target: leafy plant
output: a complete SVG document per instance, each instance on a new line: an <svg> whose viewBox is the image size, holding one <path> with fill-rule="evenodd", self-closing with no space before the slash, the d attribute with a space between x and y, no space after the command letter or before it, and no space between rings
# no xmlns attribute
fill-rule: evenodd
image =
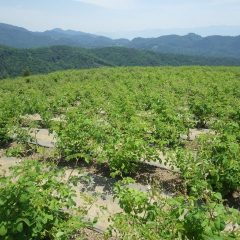
<svg viewBox="0 0 240 240"><path fill-rule="evenodd" d="M177 160L176 164L180 169L188 187L190 191L195 192L198 196L198 194L206 189L210 189L221 193L225 197L231 194L235 191L239 191L240 181L240 174L239 163L240 149L239 145L234 137L230 135L222 135L218 136L212 136L202 137L199 141L199 148L197 152L193 153L183 150L179 149L177 156Z"/></svg>
<svg viewBox="0 0 240 240"><path fill-rule="evenodd" d="M76 207L74 200L75 192L72 187L72 185L64 182L64 172L58 170L53 166L35 161L24 161L24 163L12 169L10 176L2 176L0 179L0 204L1 208L0 219L0 235L2 240L15 239L69 239L69 236L86 225L82 219L84 215L84 208L80 209Z"/></svg>
<svg viewBox="0 0 240 240"><path fill-rule="evenodd" d="M240 232L237 228L227 231L227 224L233 225L235 224L239 224L240 220L239 211L224 206L222 201L221 194L215 193L208 191L204 191L204 198L197 198L193 196L181 196L170 198L157 193L154 189L148 192L144 193L134 189L129 185L133 180L126 179L122 182L117 184L115 189L116 195L123 210L123 213L116 214L112 219L113 223L109 229L107 236L111 236L114 231L120 239L150 239L152 240L159 239L227 239L236 238L240 236Z"/></svg>

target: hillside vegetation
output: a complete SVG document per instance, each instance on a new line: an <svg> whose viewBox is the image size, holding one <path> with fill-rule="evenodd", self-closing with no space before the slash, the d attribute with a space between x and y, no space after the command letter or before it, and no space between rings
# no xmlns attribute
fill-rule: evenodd
<svg viewBox="0 0 240 240"><path fill-rule="evenodd" d="M139 50L119 47L100 48L92 49L85 49L73 47L61 46L55 46L46 48L32 49L16 49L0 46L0 78L4 78L8 77L41 73L48 73L53 71L69 69L73 69L90 68L108 66L172 66L195 65L211 65L240 66L240 59L228 58L212 58L192 56L169 54L161 54L148 51Z"/></svg>
<svg viewBox="0 0 240 240"><path fill-rule="evenodd" d="M122 211L111 218L111 225L106 234L106 238L110 238L114 232L117 239L130 240L146 239L151 240L168 239L191 240L220 239L240 239L240 215L238 210L240 195L240 67L128 67L126 68L108 68L65 71L44 75L2 80L0 86L0 143L2 147L11 146L11 154L25 156L28 152L39 153L35 146L31 146L29 131L33 128L45 128L56 135L56 148L52 159L54 164L50 167L45 163L27 162L15 170L16 176L0 178L0 206L8 206L0 217L0 236L4 239L18 239L23 236L33 239L71 239L70 235L85 226L77 223L69 213L73 207L74 195L61 183L57 183L59 178L53 165L60 162L76 167L77 163L84 162L89 165L97 164L98 169L105 169L111 177L117 177L114 192ZM165 197L161 195L161 183L148 181L148 191L144 192L131 188L132 179L143 169L142 163L156 162L160 163L171 171L178 171L179 181L174 183L175 190L172 195ZM39 114L42 119L41 123L26 123L26 115ZM79 217L77 222L84 222L84 217ZM192 138L192 131L200 134ZM14 141L22 145L8 145ZM24 206L25 211L20 211L18 206ZM166 156L164 161L160 155ZM33 214L36 208L38 214ZM86 212L81 211L81 216Z"/></svg>
<svg viewBox="0 0 240 240"><path fill-rule="evenodd" d="M111 64L96 56L89 51L84 49L67 47L57 47L33 49L25 50L26 49L21 50L4 47L0 47L0 79L9 76L16 76L24 74L24 72L35 73L47 73L52 71L68 69L81 68L86 68L104 66L111 66Z"/></svg>

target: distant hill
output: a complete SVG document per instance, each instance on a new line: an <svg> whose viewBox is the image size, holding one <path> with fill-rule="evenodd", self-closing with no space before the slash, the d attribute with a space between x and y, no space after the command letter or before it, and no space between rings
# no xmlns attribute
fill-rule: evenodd
<svg viewBox="0 0 240 240"><path fill-rule="evenodd" d="M225 36L216 36L202 37L193 33L184 36L172 35L164 36L157 38L148 38L150 39L142 38L136 38L132 40L129 46L139 49L145 49L165 53L171 53L192 55L196 55L218 57L233 57L240 58L240 36L235 37Z"/></svg>
<svg viewBox="0 0 240 240"><path fill-rule="evenodd" d="M54 40L45 35L41 33L34 33L27 30L26 29L6 24L0 24L0 44L12 47L21 48L29 48L36 47L49 46L53 44L54 44Z"/></svg>
<svg viewBox="0 0 240 240"><path fill-rule="evenodd" d="M35 48L52 46L57 45L61 45L74 46L88 48L102 47L113 46L118 45L118 40L113 40L109 38L95 35L81 32L77 31L67 30L65 31L61 29L55 29L43 32L32 32L22 28L2 23L0 23L0 44L16 48Z"/></svg>
<svg viewBox="0 0 240 240"><path fill-rule="evenodd" d="M165 53L161 53L144 50L138 50L133 48L113 47L106 48L92 49L90 51L96 56L114 65L119 66L174 66L193 65L197 65L206 66L204 65L213 66L240 66L240 59L234 58L225 58L197 56L192 56L180 54Z"/></svg>
<svg viewBox="0 0 240 240"><path fill-rule="evenodd" d="M220 65L233 66L240 66L240 59L228 58L214 58L182 55L170 54L162 54L144 50L140 50L120 47L110 47L104 48L84 49L75 47L63 46L55 46L43 48L31 49L18 49L2 46L0 46L0 78L2 78L22 75L25 73L30 73L34 74L41 73L46 73L59 70L87 68L109 66L171 66L194 65L207 65L216 66Z"/></svg>
<svg viewBox="0 0 240 240"><path fill-rule="evenodd" d="M32 32L22 28L2 23L0 26L0 44L16 48L32 48L47 47L57 45L62 45L86 48L93 48L114 47L118 46L123 47L134 48L144 50L148 50L161 53L167 53L189 55L195 56L196 55L208 57L225 57L240 58L240 36L233 37L233 36L217 36L202 37L193 33L184 36L174 35L168 35L155 38L136 38L131 41L126 39L118 39L114 40L110 38L82 32L70 30L55 29L43 32Z"/></svg>
<svg viewBox="0 0 240 240"><path fill-rule="evenodd" d="M0 78L11 76L15 76L22 75L25 71L29 71L32 73L46 73L58 70L71 69L86 68L104 66L113 66L93 54L88 50L78 48L63 46L56 46L44 48L32 49L16 49L0 46Z"/></svg>
<svg viewBox="0 0 240 240"><path fill-rule="evenodd" d="M119 31L115 32L114 29L110 32L99 32L99 35L108 36L106 37L115 38L119 38L124 37L130 39L137 38L135 37L150 38L156 38L160 36L170 35L174 34L179 35L186 35L193 32L199 35L204 36L220 35L223 36L236 36L240 35L240 24L238 25L221 25L200 27L184 28L185 27L177 28L151 28L133 31Z"/></svg>

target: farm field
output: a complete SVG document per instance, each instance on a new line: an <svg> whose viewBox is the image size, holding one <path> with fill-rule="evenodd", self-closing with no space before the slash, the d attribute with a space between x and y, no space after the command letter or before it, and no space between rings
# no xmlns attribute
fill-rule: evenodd
<svg viewBox="0 0 240 240"><path fill-rule="evenodd" d="M198 239L240 239L240 67L121 67L81 70L72 70L40 75L1 80L0 85L0 188L0 203L2 214L0 212L0 239L105 239ZM33 212L38 208L38 216ZM9 166L15 166L12 171ZM17 212L14 217L12 212Z"/></svg>

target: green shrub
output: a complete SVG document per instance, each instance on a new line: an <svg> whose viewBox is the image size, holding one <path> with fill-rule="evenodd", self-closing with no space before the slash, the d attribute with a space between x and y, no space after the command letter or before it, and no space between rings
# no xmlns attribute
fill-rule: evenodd
<svg viewBox="0 0 240 240"><path fill-rule="evenodd" d="M10 176L4 176L0 178L0 206L1 210L0 215L0 239L6 240L15 239L21 240L40 239L67 239L77 230L84 226L84 222L80 219L85 211L77 208L73 198L76 196L70 184L63 183L64 172L56 169L56 167L50 165L42 164L36 161L26 161L21 165L14 167L11 171Z"/></svg>
<svg viewBox="0 0 240 240"><path fill-rule="evenodd" d="M210 136L202 137L199 141L198 151L194 153L183 150L178 151L177 156L177 160L176 164L180 169L184 178L189 189L192 193L195 192L197 196L199 193L207 188L221 193L225 198L231 194L235 191L239 191L240 181L240 147L237 141L235 136L223 134L216 136Z"/></svg>
<svg viewBox="0 0 240 240"><path fill-rule="evenodd" d="M237 210L225 207L222 201L221 194L208 191L204 191L204 199L196 198L192 196L166 197L161 195L154 189L145 193L134 189L128 184L133 182L128 179L122 182L117 184L115 189L116 195L123 212L116 214L113 218L113 223L110 227L107 236L111 236L114 231L117 235L119 239L128 240L136 240L143 239L148 240L183 239L187 240L228 239L238 239L240 236L240 229L234 228L228 232L226 228L227 224L240 224L240 216Z"/></svg>

